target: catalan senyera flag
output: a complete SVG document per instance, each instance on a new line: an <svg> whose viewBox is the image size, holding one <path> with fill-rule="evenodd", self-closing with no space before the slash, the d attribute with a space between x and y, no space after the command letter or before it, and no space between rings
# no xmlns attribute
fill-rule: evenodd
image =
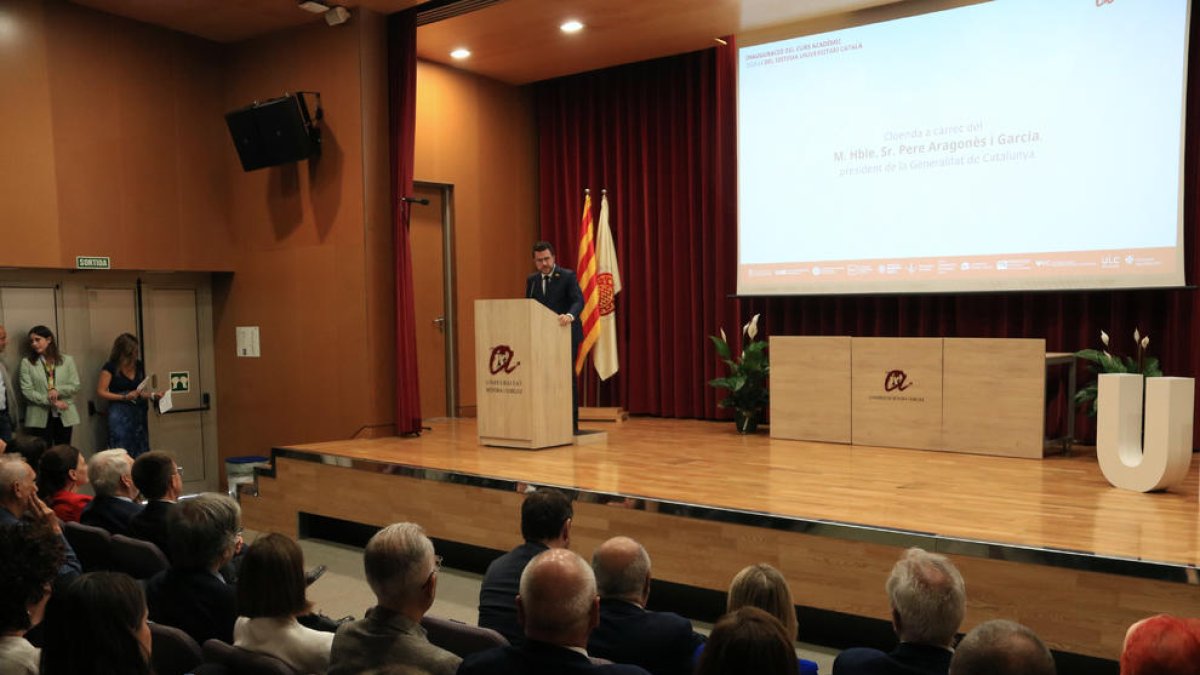
<svg viewBox="0 0 1200 675"><path fill-rule="evenodd" d="M591 214L590 194L585 191L585 200L580 225L577 271L577 276L584 300L584 307L579 318L582 325L583 337L575 363L575 371L577 375L581 372L588 353L596 343L600 332L598 307L599 295L597 291L597 270L594 241L593 224Z"/></svg>
<svg viewBox="0 0 1200 675"><path fill-rule="evenodd" d="M602 194L599 219L597 257L598 268L597 283L599 295L598 306L600 317L600 332L593 356L593 363L601 380L607 380L619 370L615 307L615 297L622 289L618 261L609 222L608 202L606 194Z"/></svg>

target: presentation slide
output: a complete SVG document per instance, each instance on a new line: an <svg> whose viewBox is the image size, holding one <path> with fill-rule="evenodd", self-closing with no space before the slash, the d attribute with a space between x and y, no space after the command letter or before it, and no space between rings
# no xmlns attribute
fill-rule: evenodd
<svg viewBox="0 0 1200 675"><path fill-rule="evenodd" d="M949 10L739 48L738 150L739 212L738 293L744 295L942 292L1183 286L1183 162L1188 0L996 0Z"/></svg>

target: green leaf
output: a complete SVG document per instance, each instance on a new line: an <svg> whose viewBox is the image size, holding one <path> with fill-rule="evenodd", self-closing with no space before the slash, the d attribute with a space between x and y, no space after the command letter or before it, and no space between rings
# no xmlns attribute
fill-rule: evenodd
<svg viewBox="0 0 1200 675"><path fill-rule="evenodd" d="M1143 367L1143 373L1148 377L1160 377L1164 375L1160 365L1159 359L1155 357L1147 357L1144 362Z"/></svg>
<svg viewBox="0 0 1200 675"><path fill-rule="evenodd" d="M715 347L718 356L724 359L729 359L731 356L731 352L729 347L725 340L723 340L718 336L709 336Z"/></svg>
<svg viewBox="0 0 1200 675"><path fill-rule="evenodd" d="M1075 352L1075 357L1094 363L1100 363L1101 359L1104 355L1103 351L1092 349L1086 349Z"/></svg>

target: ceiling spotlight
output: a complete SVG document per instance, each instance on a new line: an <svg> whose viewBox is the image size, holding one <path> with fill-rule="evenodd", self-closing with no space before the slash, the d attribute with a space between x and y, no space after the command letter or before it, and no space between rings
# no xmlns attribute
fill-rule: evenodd
<svg viewBox="0 0 1200 675"><path fill-rule="evenodd" d="M560 28L564 33L574 33L584 29L584 24L577 20L569 20L561 25Z"/></svg>
<svg viewBox="0 0 1200 675"><path fill-rule="evenodd" d="M469 50L465 48L459 48L454 50L449 54L452 58L460 60L468 58L472 54Z"/></svg>
<svg viewBox="0 0 1200 675"><path fill-rule="evenodd" d="M312 13L321 14L330 9L331 5L319 0L299 0L298 4L300 8Z"/></svg>

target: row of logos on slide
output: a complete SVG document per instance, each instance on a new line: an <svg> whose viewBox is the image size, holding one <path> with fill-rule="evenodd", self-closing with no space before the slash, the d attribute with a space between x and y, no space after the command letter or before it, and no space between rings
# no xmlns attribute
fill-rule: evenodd
<svg viewBox="0 0 1200 675"><path fill-rule="evenodd" d="M1123 273L1136 273L1162 267L1172 262L1169 248L1120 252L1078 252L1043 254L1018 257L984 256L947 259L912 259L892 261L875 260L743 265L744 277L760 280L802 276L814 278L852 276L934 276L958 274L987 274L1000 275L1011 273L1056 275L1068 274Z"/></svg>

